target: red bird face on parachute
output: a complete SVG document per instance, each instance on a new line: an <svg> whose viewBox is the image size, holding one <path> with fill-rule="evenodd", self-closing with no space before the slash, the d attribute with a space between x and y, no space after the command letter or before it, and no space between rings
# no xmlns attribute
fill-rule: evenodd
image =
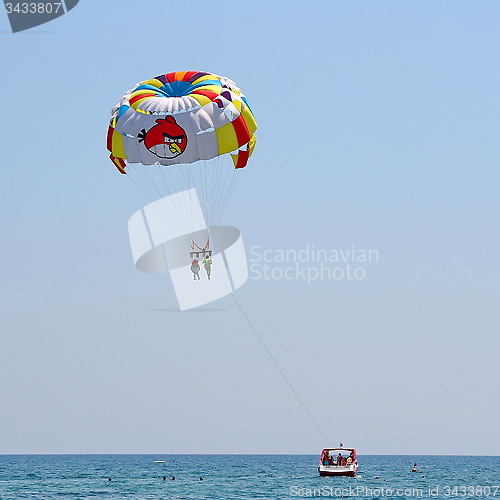
<svg viewBox="0 0 500 500"><path fill-rule="evenodd" d="M147 131L144 129L138 134L139 142L144 142L145 147L152 153L160 158L172 159L180 155L185 151L187 144L187 137L183 128L178 125L172 116L166 116L168 117L156 120L157 125L154 126Z"/></svg>

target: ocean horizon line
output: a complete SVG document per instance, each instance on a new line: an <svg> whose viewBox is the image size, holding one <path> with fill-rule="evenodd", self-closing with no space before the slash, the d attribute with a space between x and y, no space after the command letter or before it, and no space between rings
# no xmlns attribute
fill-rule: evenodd
<svg viewBox="0 0 500 500"><path fill-rule="evenodd" d="M226 453L146 453L104 452L92 453L88 452L82 453L56 453L36 452L26 453L22 452L8 453L0 453L0 457L19 456L173 456L171 457L180 456L317 456L321 450L317 453ZM500 455L475 453L459 454L434 454L418 453L412 454L406 453L402 454L394 453L375 454L371 453L359 453L358 451L357 456L372 457L392 456L397 457L485 457L500 458ZM327 447L331 449L335 447Z"/></svg>

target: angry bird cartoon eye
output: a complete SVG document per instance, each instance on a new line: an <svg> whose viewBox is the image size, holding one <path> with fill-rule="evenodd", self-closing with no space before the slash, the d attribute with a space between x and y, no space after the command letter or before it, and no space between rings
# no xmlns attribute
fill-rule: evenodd
<svg viewBox="0 0 500 500"><path fill-rule="evenodd" d="M185 137L184 135L180 136L171 136L168 134L164 132L163 135L165 139L164 140L165 143L182 143L183 138Z"/></svg>

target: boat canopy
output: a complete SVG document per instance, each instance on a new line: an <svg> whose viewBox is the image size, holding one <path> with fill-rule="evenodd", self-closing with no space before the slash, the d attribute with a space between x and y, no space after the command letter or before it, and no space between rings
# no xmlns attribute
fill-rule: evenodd
<svg viewBox="0 0 500 500"><path fill-rule="evenodd" d="M321 457L323 457L327 451L331 456L333 451L334 455L335 454L346 452L352 453L355 460L356 456L356 449L350 448L326 448L322 450Z"/></svg>

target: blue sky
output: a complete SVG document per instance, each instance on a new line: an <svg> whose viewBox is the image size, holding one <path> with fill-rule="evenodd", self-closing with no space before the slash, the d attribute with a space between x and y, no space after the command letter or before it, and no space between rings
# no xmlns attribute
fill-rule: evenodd
<svg viewBox="0 0 500 500"><path fill-rule="evenodd" d="M248 96L259 125L256 151L236 188L222 222L240 228L247 248L300 250L311 244L320 249L377 249L380 261L366 265L365 280L250 280L235 296L330 440L359 448L360 453L451 454L499 454L498 213L500 5L495 1L362 1L212 3L181 7L157 0L81 1L69 14L30 31L11 34L5 13L0 16L2 119L2 250L0 385L0 453L318 453L325 443L277 371L230 297L193 312L175 312L176 300L168 277L138 273L133 266L127 235L127 219L148 200L110 164L104 142L111 108L134 83L173 70L202 69L233 78Z"/></svg>

